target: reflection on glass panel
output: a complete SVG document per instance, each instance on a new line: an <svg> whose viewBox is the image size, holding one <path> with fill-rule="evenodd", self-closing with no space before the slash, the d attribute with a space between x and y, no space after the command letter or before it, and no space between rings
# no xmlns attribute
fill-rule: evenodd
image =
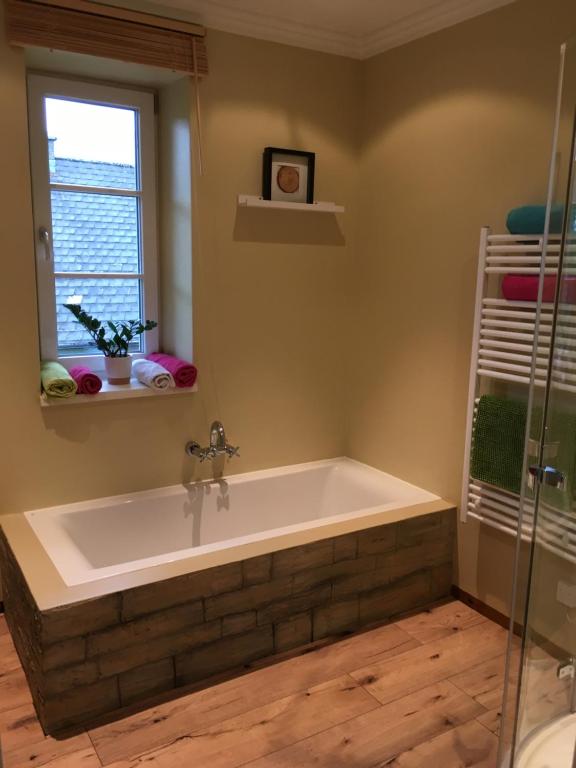
<svg viewBox="0 0 576 768"><path fill-rule="evenodd" d="M136 149L137 145L136 134L137 128L136 111L129 109L56 98L45 98L45 107L49 147L50 179L51 183L75 184L89 186L137 189Z"/></svg>
<svg viewBox="0 0 576 768"><path fill-rule="evenodd" d="M137 279L114 279L56 278L56 287L58 350L61 355L93 354L98 353L88 334L63 305L71 295L82 295L81 305L86 311L102 321L127 321L141 318L141 281ZM131 352L140 351L140 340L131 345Z"/></svg>
<svg viewBox="0 0 576 768"><path fill-rule="evenodd" d="M78 192L65 192L52 190L51 195L54 260L55 272L93 272L97 273L116 272L134 273L139 271L139 243L138 200L133 197L117 195L90 194Z"/></svg>

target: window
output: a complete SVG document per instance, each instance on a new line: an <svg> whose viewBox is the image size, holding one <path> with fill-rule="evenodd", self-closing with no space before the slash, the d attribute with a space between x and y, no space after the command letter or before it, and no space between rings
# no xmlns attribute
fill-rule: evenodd
<svg viewBox="0 0 576 768"><path fill-rule="evenodd" d="M86 333L63 305L71 296L81 297L82 307L103 321L158 319L154 98L152 94L104 85L32 75L29 79L29 117L41 350L43 359L58 359L68 364L87 362L99 369L103 359ZM157 329L140 337L132 346L132 353L138 355L157 349Z"/></svg>

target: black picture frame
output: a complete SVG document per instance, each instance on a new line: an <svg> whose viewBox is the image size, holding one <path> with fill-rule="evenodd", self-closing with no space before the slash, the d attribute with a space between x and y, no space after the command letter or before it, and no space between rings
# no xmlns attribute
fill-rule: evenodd
<svg viewBox="0 0 576 768"><path fill-rule="evenodd" d="M307 168L306 199L306 204L314 204L314 198L315 157L315 153L306 151L274 147L265 147L263 155L262 199L266 200L272 200L272 165L274 158L284 155L293 158L302 158L303 163Z"/></svg>

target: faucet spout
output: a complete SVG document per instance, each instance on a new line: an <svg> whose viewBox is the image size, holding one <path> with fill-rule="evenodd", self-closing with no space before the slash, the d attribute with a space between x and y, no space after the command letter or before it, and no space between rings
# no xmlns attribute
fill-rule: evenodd
<svg viewBox="0 0 576 768"><path fill-rule="evenodd" d="M225 455L230 459L234 457L239 457L239 447L231 445L227 442L225 430L222 423L216 420L212 423L210 431L210 442L208 447L204 448L196 441L191 441L186 444L185 450L188 455L197 458L202 462L209 459L211 460L220 455Z"/></svg>
<svg viewBox="0 0 576 768"><path fill-rule="evenodd" d="M212 423L210 433L210 448L215 450L216 452L221 453L225 452L227 444L225 431L222 423L216 420Z"/></svg>

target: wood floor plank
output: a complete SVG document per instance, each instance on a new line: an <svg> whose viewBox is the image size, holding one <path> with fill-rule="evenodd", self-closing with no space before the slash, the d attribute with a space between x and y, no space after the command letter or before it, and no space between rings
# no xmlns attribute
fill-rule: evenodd
<svg viewBox="0 0 576 768"><path fill-rule="evenodd" d="M101 764L94 749L91 747L73 753L67 754L57 757L49 763L46 763L46 768L102 768Z"/></svg>
<svg viewBox="0 0 576 768"><path fill-rule="evenodd" d="M162 748L133 760L114 764L111 768L136 768L151 763L157 768L188 768L192 766L209 766L213 768L236 768L248 762L345 721L379 707L379 703L346 674L340 678L260 707L206 729L201 729Z"/></svg>
<svg viewBox="0 0 576 768"><path fill-rule="evenodd" d="M0 736L3 764L4 768L35 768L39 766L46 766L50 768L101 768L101 763L87 734L59 741L45 736L37 719L27 682L6 624L4 617L0 615Z"/></svg>
<svg viewBox="0 0 576 768"><path fill-rule="evenodd" d="M20 670L21 668L20 660L15 652L13 652L12 644L9 637L5 636L0 638L0 677L16 670Z"/></svg>
<svg viewBox="0 0 576 768"><path fill-rule="evenodd" d="M397 626L420 642L425 643L451 636L458 631L462 631L486 621L484 617L460 601L454 601L444 605L432 608L396 622Z"/></svg>
<svg viewBox="0 0 576 768"><path fill-rule="evenodd" d="M0 711L0 736L4 740L4 735L11 730L15 730L26 727L27 723L36 720L36 715L32 701L9 710Z"/></svg>
<svg viewBox="0 0 576 768"><path fill-rule="evenodd" d="M272 666L255 671L249 674L157 706L142 712L90 731L90 735L103 765L130 759L135 755L154 750L190 733L199 727L206 728L244 713L255 707L281 699L337 677L360 665L376 663L399 655L410 649L419 647L419 643L392 624L367 633L361 634Z"/></svg>
<svg viewBox="0 0 576 768"><path fill-rule="evenodd" d="M496 735L500 735L503 713L503 706L506 705L508 722L512 724L515 714L521 654L521 642L519 638L513 638L513 646L511 664L509 674L510 676L506 700L504 700L505 684L505 676L502 677L502 685L489 690L489 686L484 690L477 690L477 699L489 708L485 715L478 716L478 721ZM502 667L505 667L505 655L502 659ZM454 681L457 685L459 681Z"/></svg>
<svg viewBox="0 0 576 768"><path fill-rule="evenodd" d="M0 634L0 675L10 672L16 669L20 669L20 662L10 634L8 631Z"/></svg>
<svg viewBox="0 0 576 768"><path fill-rule="evenodd" d="M500 725L502 717L502 707L504 692L506 661L506 653L477 665L459 674L449 678L451 682L476 700L487 709L486 713L478 717L478 721L485 727L495 734L499 734ZM513 651L510 679L513 685L516 680L519 662L520 648L516 647Z"/></svg>
<svg viewBox="0 0 576 768"><path fill-rule="evenodd" d="M297 766L313 766L317 768L373 768L387 764L397 756L414 748L426 741L471 720L483 710L477 703L450 683L441 682L407 696L283 749L247 764L245 768L293 768Z"/></svg>
<svg viewBox="0 0 576 768"><path fill-rule="evenodd" d="M491 731L495 736L499 736L502 719L502 712L501 707L496 707L477 717L478 722L482 724L487 729Z"/></svg>
<svg viewBox="0 0 576 768"><path fill-rule="evenodd" d="M532 645L528 650L523 670L523 685L525 704L522 715L522 727L525 733L538 726L570 711L571 694L573 681L569 678L558 679L557 672L559 660L548 654L542 649Z"/></svg>
<svg viewBox="0 0 576 768"><path fill-rule="evenodd" d="M503 691L506 658L506 654L501 654L449 678L454 684L469 695L478 700L489 710L499 703L495 699L495 691ZM501 695L498 700L501 701Z"/></svg>
<svg viewBox="0 0 576 768"><path fill-rule="evenodd" d="M473 666L502 654L506 647L507 632L500 627L489 622L484 622L446 638L423 645L411 650L392 660L388 660L351 672L352 676L367 688L369 692L385 704L395 699L426 686L451 677Z"/></svg>
<svg viewBox="0 0 576 768"><path fill-rule="evenodd" d="M496 765L498 742L496 737L476 721L471 721L419 745L410 751L404 752L387 764L386 768L422 768L426 766L440 766L444 768L492 768Z"/></svg>
<svg viewBox="0 0 576 768"><path fill-rule="evenodd" d="M45 736L37 719L35 715L23 718L2 734L2 743L4 762L4 768L23 768L27 766L34 768L41 766L52 765L56 762L65 758L71 760L78 760L77 753L95 751L87 733L59 740ZM89 761L88 757L81 757Z"/></svg>
<svg viewBox="0 0 576 768"><path fill-rule="evenodd" d="M7 744L18 745L22 744L36 737L37 734L42 732L34 708L27 704L25 704L10 711L11 717L10 721L3 723L0 716L0 732L2 735L2 741L5 751Z"/></svg>
<svg viewBox="0 0 576 768"><path fill-rule="evenodd" d="M13 710L25 705L32 705L32 699L24 673L19 664L17 667L0 673L0 712Z"/></svg>

